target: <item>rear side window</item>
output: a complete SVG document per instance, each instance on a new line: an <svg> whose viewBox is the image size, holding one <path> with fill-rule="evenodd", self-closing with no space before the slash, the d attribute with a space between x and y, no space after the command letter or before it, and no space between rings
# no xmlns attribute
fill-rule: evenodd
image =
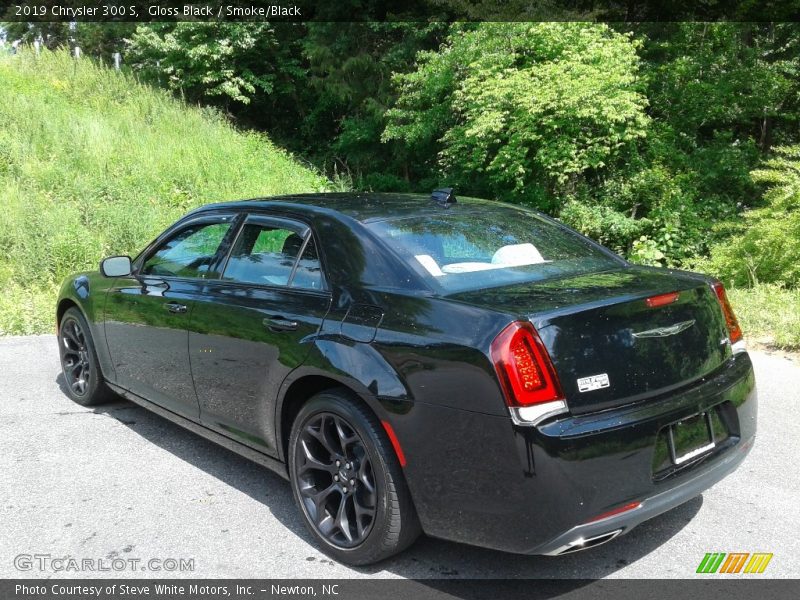
<svg viewBox="0 0 800 600"><path fill-rule="evenodd" d="M246 223L238 236L223 274L223 280L261 285L286 286L320 289L322 280L320 266L315 247L308 231L300 232L284 227L260 223Z"/></svg>
<svg viewBox="0 0 800 600"><path fill-rule="evenodd" d="M368 227L410 264L416 271L424 274L434 286L442 288L446 293L480 289L606 270L620 265L619 261L579 236L552 223L529 211L508 206L500 206L480 212L461 212L456 209L440 216L400 218L370 223Z"/></svg>
<svg viewBox="0 0 800 600"><path fill-rule="evenodd" d="M293 277L291 281L291 286L301 288L318 290L322 289L322 275L320 262L314 240L310 235L308 242L298 263Z"/></svg>

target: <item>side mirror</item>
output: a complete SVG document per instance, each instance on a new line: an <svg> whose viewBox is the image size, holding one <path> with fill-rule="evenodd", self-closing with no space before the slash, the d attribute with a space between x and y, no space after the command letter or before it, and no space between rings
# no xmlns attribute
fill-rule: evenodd
<svg viewBox="0 0 800 600"><path fill-rule="evenodd" d="M100 267L101 274L107 277L121 277L130 275L132 271L132 264L130 256L114 256L101 260Z"/></svg>

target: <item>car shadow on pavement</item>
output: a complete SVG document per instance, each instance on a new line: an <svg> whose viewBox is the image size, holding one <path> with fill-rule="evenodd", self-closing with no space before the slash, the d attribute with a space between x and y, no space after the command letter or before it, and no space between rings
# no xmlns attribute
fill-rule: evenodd
<svg viewBox="0 0 800 600"><path fill-rule="evenodd" d="M590 583L583 580L607 577L644 557L667 542L692 520L704 503L701 495L680 506L642 524L626 535L588 551L557 557L516 555L439 540L423 536L409 549L398 556L372 566L352 568L360 574L381 576L387 572L411 579L450 579L473 578L500 579L575 579L575 588ZM307 531L295 506L289 484L278 475L139 406L120 398L120 401L94 408L94 413L106 415L118 421L146 440L263 504L283 526L316 548L315 541ZM486 596L480 585L461 591L444 588L440 590L466 598L480 598ZM318 550L298 559L330 564L330 560ZM570 591L562 585L554 588L552 595L541 589L534 597L542 598ZM56 382L64 390L63 376L59 375ZM438 590L435 580L423 583ZM320 576L326 576L322 568Z"/></svg>

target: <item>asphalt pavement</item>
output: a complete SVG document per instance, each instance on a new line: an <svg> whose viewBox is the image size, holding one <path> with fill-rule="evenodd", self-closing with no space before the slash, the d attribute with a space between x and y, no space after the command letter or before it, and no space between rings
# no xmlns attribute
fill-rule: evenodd
<svg viewBox="0 0 800 600"><path fill-rule="evenodd" d="M598 548L562 557L517 556L423 537L403 555L368 568L351 568L334 562L315 547L294 506L289 485L278 476L139 407L123 401L92 410L75 405L62 392L56 342L53 336L0 338L0 577L156 577L357 578L364 577L441 578L691 578L706 552L769 552L775 554L762 577L800 577L800 442L800 362L784 355L752 352L759 390L759 432L755 447L738 471L687 504L641 525L627 535Z"/></svg>

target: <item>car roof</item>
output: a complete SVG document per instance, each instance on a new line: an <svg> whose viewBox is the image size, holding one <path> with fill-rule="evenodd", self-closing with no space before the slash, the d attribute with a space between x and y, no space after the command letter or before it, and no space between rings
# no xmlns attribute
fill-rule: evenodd
<svg viewBox="0 0 800 600"><path fill-rule="evenodd" d="M234 208L240 210L272 209L281 208L295 212L314 214L335 212L346 215L358 221L365 223L400 218L432 216L450 212L464 212L476 209L502 206L500 203L468 197L457 197L457 202L445 206L432 200L430 195L420 194L344 192L335 193L313 193L278 196L209 204L198 208L194 213L223 208Z"/></svg>

